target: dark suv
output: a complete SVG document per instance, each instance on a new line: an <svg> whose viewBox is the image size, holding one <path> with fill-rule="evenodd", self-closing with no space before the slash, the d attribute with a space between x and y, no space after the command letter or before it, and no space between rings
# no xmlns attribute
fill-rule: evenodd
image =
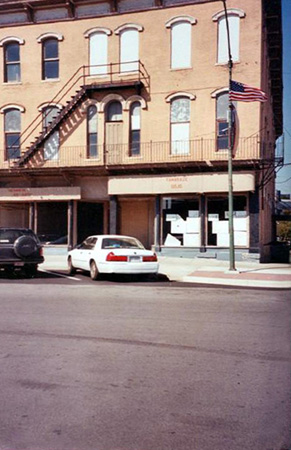
<svg viewBox="0 0 291 450"><path fill-rule="evenodd" d="M19 228L0 228L0 268L5 270L8 275L20 269L24 272L26 276L31 277L36 276L38 264L42 263L44 260L42 247L38 238L31 229Z"/></svg>

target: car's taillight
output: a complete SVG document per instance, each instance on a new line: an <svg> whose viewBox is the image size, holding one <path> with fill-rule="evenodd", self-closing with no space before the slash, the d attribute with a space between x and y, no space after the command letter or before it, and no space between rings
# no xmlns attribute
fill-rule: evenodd
<svg viewBox="0 0 291 450"><path fill-rule="evenodd" d="M127 256L120 255L116 255L112 252L111 252L107 255L106 260L107 261L112 261L117 262L115 261L122 262L127 262L128 259Z"/></svg>
<svg viewBox="0 0 291 450"><path fill-rule="evenodd" d="M143 256L143 262L157 262L157 255L154 253L153 255L147 256Z"/></svg>
<svg viewBox="0 0 291 450"><path fill-rule="evenodd" d="M42 246L39 250L40 257L41 256L43 256L43 248Z"/></svg>

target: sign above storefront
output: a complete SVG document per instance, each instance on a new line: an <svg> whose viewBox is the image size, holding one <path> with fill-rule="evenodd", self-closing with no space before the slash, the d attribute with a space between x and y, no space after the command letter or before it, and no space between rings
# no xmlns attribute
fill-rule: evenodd
<svg viewBox="0 0 291 450"><path fill-rule="evenodd" d="M159 194L198 193L205 193L228 192L228 177L227 173L214 173L212 174L195 174L179 176L142 176L122 177L110 178L108 185L109 195L122 195L145 194ZM255 179L253 174L249 173L233 174L233 186L234 192L246 192L255 190Z"/></svg>
<svg viewBox="0 0 291 450"><path fill-rule="evenodd" d="M20 202L27 201L25 202L38 201L54 201L77 200L81 198L81 191L80 187L53 187L39 188L17 187L11 188L0 188L0 201L11 202Z"/></svg>

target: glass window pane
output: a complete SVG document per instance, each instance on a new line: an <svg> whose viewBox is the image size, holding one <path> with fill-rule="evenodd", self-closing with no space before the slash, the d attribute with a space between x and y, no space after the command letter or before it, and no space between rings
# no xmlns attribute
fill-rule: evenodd
<svg viewBox="0 0 291 450"><path fill-rule="evenodd" d="M47 59L58 58L58 40L56 39L48 39L43 42L44 54L44 59Z"/></svg>
<svg viewBox="0 0 291 450"><path fill-rule="evenodd" d="M89 133L97 133L97 129L98 123L97 121L98 117L97 110L96 106L90 106L88 109L88 129Z"/></svg>
<svg viewBox="0 0 291 450"><path fill-rule="evenodd" d="M19 44L17 43L9 43L5 48L5 56L6 62L18 62L20 59Z"/></svg>
<svg viewBox="0 0 291 450"><path fill-rule="evenodd" d="M225 17L222 17L218 23L218 63L227 63L229 58L228 51L228 44L226 22ZM228 17L230 37L231 47L231 52L233 61L238 61L239 57L239 32L240 18L237 16L233 16L229 15Z"/></svg>
<svg viewBox="0 0 291 450"><path fill-rule="evenodd" d="M227 120L228 112L228 104L229 98L228 93L220 95L217 98L217 119L223 120L221 119L223 119Z"/></svg>
<svg viewBox="0 0 291 450"><path fill-rule="evenodd" d="M121 121L122 119L122 106L120 102L116 101L109 104L107 111L107 121L111 122L114 121Z"/></svg>
<svg viewBox="0 0 291 450"><path fill-rule="evenodd" d="M180 99L173 100L171 104L171 123L180 122L185 122L190 121L190 100L187 98L178 98Z"/></svg>
<svg viewBox="0 0 291 450"><path fill-rule="evenodd" d="M13 109L12 109L5 112L5 123L4 128L5 132L18 131L20 132L21 128L21 124L20 119L21 121L20 114L21 114L19 110Z"/></svg>
<svg viewBox="0 0 291 450"><path fill-rule="evenodd" d="M89 157L93 158L98 156L97 141L97 133L93 133L89 135Z"/></svg>
<svg viewBox="0 0 291 450"><path fill-rule="evenodd" d="M58 61L46 61L44 64L44 78L47 79L54 79L59 77L59 65Z"/></svg>
<svg viewBox="0 0 291 450"><path fill-rule="evenodd" d="M43 118L43 128L47 128L50 123L56 118L60 111L61 110L57 107L53 106L51 107L47 107L42 110Z"/></svg>
<svg viewBox="0 0 291 450"><path fill-rule="evenodd" d="M20 155L20 133L11 133L6 135L6 151L7 159L11 159L18 158Z"/></svg>
<svg viewBox="0 0 291 450"><path fill-rule="evenodd" d="M20 81L20 64L18 63L14 64L8 64L6 67L6 81L11 82L15 82Z"/></svg>

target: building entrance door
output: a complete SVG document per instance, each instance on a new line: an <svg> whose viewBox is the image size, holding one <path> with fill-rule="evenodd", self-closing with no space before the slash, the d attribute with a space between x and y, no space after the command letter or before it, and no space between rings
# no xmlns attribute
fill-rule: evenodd
<svg viewBox="0 0 291 450"><path fill-rule="evenodd" d="M102 203L79 202L77 212L77 242L79 243L81 242L90 235L103 234L103 219L104 215Z"/></svg>
<svg viewBox="0 0 291 450"><path fill-rule="evenodd" d="M105 134L105 138L106 159L107 163L116 164L120 163L121 161L122 142L123 132L122 109L122 104L118 101L112 101L108 106L106 112Z"/></svg>

